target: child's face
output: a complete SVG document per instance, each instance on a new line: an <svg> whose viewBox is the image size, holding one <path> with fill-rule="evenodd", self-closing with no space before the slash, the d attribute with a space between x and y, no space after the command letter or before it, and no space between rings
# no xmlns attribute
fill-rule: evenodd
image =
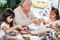
<svg viewBox="0 0 60 40"><path fill-rule="evenodd" d="M56 18L56 16L55 12L50 12L50 19L52 19L52 20Z"/></svg>
<svg viewBox="0 0 60 40"><path fill-rule="evenodd" d="M7 22L10 23L13 21L13 18L10 16L7 17Z"/></svg>

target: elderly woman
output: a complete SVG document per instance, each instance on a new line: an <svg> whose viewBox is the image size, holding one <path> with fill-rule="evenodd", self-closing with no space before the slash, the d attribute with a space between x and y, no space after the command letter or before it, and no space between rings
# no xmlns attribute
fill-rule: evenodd
<svg viewBox="0 0 60 40"><path fill-rule="evenodd" d="M23 25L21 26L26 26L32 23L33 22L37 21L36 18L32 13L31 11L30 13L30 8L32 4L31 1L25 1L27 0L23 1L16 9L14 9L15 16L15 20L16 24Z"/></svg>

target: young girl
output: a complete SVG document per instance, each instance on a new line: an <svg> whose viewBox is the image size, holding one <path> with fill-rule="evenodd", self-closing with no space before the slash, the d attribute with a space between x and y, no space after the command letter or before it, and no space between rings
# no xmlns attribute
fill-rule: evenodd
<svg viewBox="0 0 60 40"><path fill-rule="evenodd" d="M52 10L50 12L50 17L51 21L54 21L59 19L59 14L58 9L54 8L52 8Z"/></svg>
<svg viewBox="0 0 60 40"><path fill-rule="evenodd" d="M11 32L16 29L25 30L21 27L23 26L17 25L13 26L13 21L15 16L14 12L10 9L5 9L7 10L3 11L3 13L0 18L0 29L1 27L0 34L1 32L0 36L1 35L0 37L6 35L6 34Z"/></svg>
<svg viewBox="0 0 60 40"><path fill-rule="evenodd" d="M54 8L50 11L50 24L53 24L51 25L56 26L56 22L57 24L59 19L59 14L58 9Z"/></svg>

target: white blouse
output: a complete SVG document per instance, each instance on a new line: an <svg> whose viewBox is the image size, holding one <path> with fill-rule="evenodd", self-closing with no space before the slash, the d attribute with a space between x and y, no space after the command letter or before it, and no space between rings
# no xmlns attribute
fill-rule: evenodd
<svg viewBox="0 0 60 40"><path fill-rule="evenodd" d="M1 26L0 33L0 37L5 36L3 35L7 35L6 34L2 28L2 27L6 26L4 27L10 28L9 24L8 24L4 22L2 22L2 24L0 26Z"/></svg>

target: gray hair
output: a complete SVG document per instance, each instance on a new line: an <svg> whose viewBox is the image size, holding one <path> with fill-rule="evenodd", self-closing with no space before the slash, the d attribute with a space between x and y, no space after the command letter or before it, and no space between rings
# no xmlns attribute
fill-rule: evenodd
<svg viewBox="0 0 60 40"><path fill-rule="evenodd" d="M20 5L24 5L29 2L31 2L31 0L21 0L21 1Z"/></svg>

